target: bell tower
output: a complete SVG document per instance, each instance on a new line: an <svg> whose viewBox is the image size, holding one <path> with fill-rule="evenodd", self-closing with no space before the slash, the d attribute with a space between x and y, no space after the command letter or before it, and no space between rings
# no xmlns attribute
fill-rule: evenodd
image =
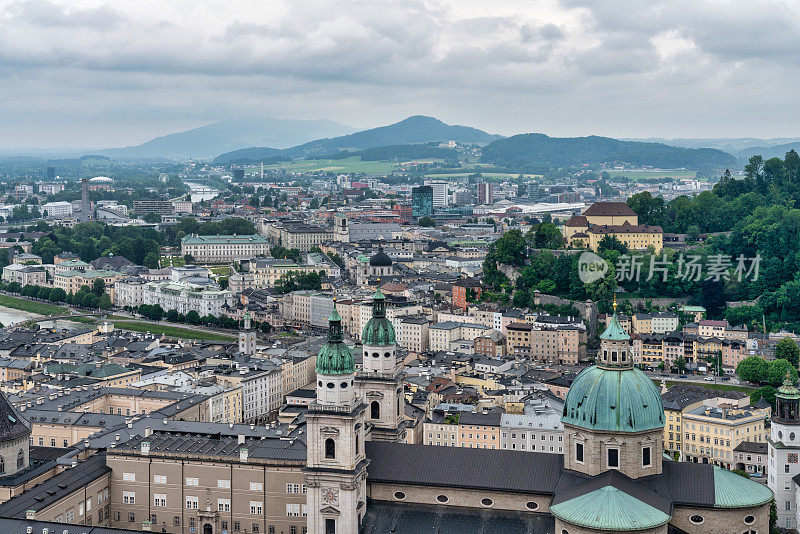
<svg viewBox="0 0 800 534"><path fill-rule="evenodd" d="M355 364L350 348L343 342L342 321L334 304L334 308L329 318L329 328L327 341L317 356L317 399L310 405L306 416L307 424L307 458L306 477L308 514L308 530L310 534L348 534L358 532L366 507L366 468L368 464L364 450L366 406L355 390Z"/></svg>
<svg viewBox="0 0 800 534"><path fill-rule="evenodd" d="M404 421L404 406L401 368L398 364L396 354L396 337L394 327L386 316L386 304L384 296L379 287L373 297L373 308L372 317L366 325L362 334L362 351L363 357L362 370L356 376L356 388L367 406L367 422L371 425L370 439L377 441L400 441L405 438Z"/></svg>
<svg viewBox="0 0 800 534"><path fill-rule="evenodd" d="M255 330L252 329L251 324L251 318L248 310L244 316L244 323L243 328L239 333L239 342L238 346L240 354L244 354L250 356L256 353L256 335Z"/></svg>
<svg viewBox="0 0 800 534"><path fill-rule="evenodd" d="M797 459L800 455L800 393L788 372L782 385L776 393L776 409L772 416L770 435L767 440L768 446L768 488L774 492L778 516L778 525L788 529L797 529L793 477L800 473L800 463ZM791 503L788 511L786 501Z"/></svg>

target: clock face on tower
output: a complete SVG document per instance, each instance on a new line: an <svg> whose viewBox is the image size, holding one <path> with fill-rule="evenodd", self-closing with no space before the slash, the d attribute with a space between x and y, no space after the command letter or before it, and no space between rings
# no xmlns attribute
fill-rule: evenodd
<svg viewBox="0 0 800 534"><path fill-rule="evenodd" d="M338 505L338 489L334 488L323 488L322 493L322 504L327 505L331 505L335 506Z"/></svg>

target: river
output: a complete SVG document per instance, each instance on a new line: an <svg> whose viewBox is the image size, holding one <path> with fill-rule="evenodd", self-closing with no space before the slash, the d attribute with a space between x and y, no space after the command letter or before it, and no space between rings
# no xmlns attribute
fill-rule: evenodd
<svg viewBox="0 0 800 534"><path fill-rule="evenodd" d="M190 187L190 198L193 203L197 203L204 200L210 200L216 197L219 193L219 191L210 188L201 184L190 182L183 182Z"/></svg>
<svg viewBox="0 0 800 534"><path fill-rule="evenodd" d="M0 306L0 322L5 327L22 322L34 317L41 317L39 315L11 308Z"/></svg>

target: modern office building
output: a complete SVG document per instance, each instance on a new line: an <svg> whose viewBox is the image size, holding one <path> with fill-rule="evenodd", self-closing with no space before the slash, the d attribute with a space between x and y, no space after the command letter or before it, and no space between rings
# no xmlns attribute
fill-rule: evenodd
<svg viewBox="0 0 800 534"><path fill-rule="evenodd" d="M433 215L434 206L433 199L433 187L425 185L425 186L414 187L412 190L412 219L416 220L423 217L428 217Z"/></svg>

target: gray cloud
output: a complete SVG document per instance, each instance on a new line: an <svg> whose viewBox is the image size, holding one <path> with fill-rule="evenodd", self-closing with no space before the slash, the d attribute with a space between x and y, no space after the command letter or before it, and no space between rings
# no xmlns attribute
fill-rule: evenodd
<svg viewBox="0 0 800 534"><path fill-rule="evenodd" d="M530 130L563 135L594 133L622 136L798 135L791 117L780 118L775 109L793 109L792 88L799 82L800 20L796 6L776 0L732 1L722 9L712 0L560 0L509 0L502 3L386 0L266 0L257 4L236 0L164 0L153 4L135 0L108 0L90 8L75 0L17 0L0 6L0 146L68 145L125 145L181 128L236 116L265 116L332 119L358 126L374 126L421 112L507 134Z"/></svg>

